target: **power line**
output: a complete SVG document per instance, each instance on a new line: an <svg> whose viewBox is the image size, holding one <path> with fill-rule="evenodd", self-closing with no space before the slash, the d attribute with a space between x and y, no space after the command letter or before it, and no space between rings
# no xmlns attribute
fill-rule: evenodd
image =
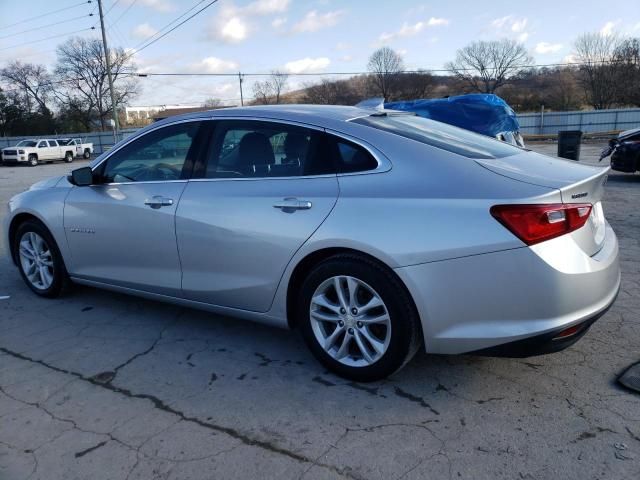
<svg viewBox="0 0 640 480"><path fill-rule="evenodd" d="M36 16L28 18L12 24L0 27L0 29L6 29L18 25L38 19L44 17L60 12L68 10L82 5L91 4L93 0L87 0L82 2L66 7L52 11Z"/></svg>
<svg viewBox="0 0 640 480"><path fill-rule="evenodd" d="M219 0L213 0L199 10L194 13L156 38L146 43L148 39L144 41L142 46L133 50L126 58L129 58L134 55L155 43L169 34L181 26L185 23L199 14L217 2ZM167 27L176 21L184 16L203 2L205 0L202 0L199 2L186 12L176 19L168 24L163 29ZM156 35L161 32L157 32Z"/></svg>
<svg viewBox="0 0 640 480"><path fill-rule="evenodd" d="M67 32L55 35L35 40L29 42L25 42L20 44L8 46L9 47L0 48L0 51L17 48L35 43L37 43L64 36L68 36L70 34ZM74 33L79 33L84 31L93 30L95 27L90 27L84 29L78 30Z"/></svg>
<svg viewBox="0 0 640 480"><path fill-rule="evenodd" d="M207 0L200 0L185 12L180 15L164 26L159 30L145 39L136 46L135 49L157 36L161 34L161 33L190 12L205 1Z"/></svg>
<svg viewBox="0 0 640 480"><path fill-rule="evenodd" d="M160 76L181 76L224 77L237 77L238 73L218 73L196 72L130 72L132 75L141 77ZM529 68L539 68L581 66L597 63L598 64L610 64L619 63L619 60L601 60L603 61L583 62L572 62L516 66L508 68L522 70ZM310 72L288 73L286 75L295 76L336 76L347 75L351 76L367 74L373 73L369 71L349 71L347 72ZM436 72L441 73L459 71L474 71L477 69L471 68L455 69L447 68L440 69L423 69L405 70L397 73L404 74L424 74ZM244 76L271 76L274 72L240 72Z"/></svg>
<svg viewBox="0 0 640 480"><path fill-rule="evenodd" d="M138 0L133 0L123 12L113 21L111 25L113 26L114 25L136 4Z"/></svg>
<svg viewBox="0 0 640 480"><path fill-rule="evenodd" d="M82 15L68 19L36 27L30 29L24 30L11 34L3 36L0 36L0 40L3 39L19 35L44 28L71 22L80 19L93 16L93 14L91 13L87 15Z"/></svg>
<svg viewBox="0 0 640 480"><path fill-rule="evenodd" d="M104 13L104 17L105 16L118 4L120 0L115 0L112 4L110 8Z"/></svg>
<svg viewBox="0 0 640 480"><path fill-rule="evenodd" d="M48 82L41 83L36 85L29 85L32 87L42 88L42 87L58 85L63 84L69 84L72 82L85 81L86 79L82 77L78 77L76 78L72 78L63 80L59 80ZM22 88L16 88L6 89L2 88L2 93L15 92L22 92L25 90ZM129 78L133 76L125 73L119 76L119 78Z"/></svg>

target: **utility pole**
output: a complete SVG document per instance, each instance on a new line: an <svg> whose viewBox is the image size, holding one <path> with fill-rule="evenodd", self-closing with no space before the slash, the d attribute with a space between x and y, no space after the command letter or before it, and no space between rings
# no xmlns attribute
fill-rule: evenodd
<svg viewBox="0 0 640 480"><path fill-rule="evenodd" d="M243 76L240 71L239 73L238 71L238 78L239 82L240 94L241 106L244 106L243 99L243 90L242 86L243 82Z"/></svg>
<svg viewBox="0 0 640 480"><path fill-rule="evenodd" d="M102 0L98 0L99 14L102 34L103 46L105 56L108 80L109 87L112 105L112 109L114 125L114 138L119 130L119 122L117 113L111 68L110 54L108 48L105 30L103 13Z"/></svg>

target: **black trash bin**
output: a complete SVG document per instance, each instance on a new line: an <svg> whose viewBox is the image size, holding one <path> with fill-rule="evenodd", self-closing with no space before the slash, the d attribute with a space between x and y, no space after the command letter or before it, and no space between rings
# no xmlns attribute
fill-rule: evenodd
<svg viewBox="0 0 640 480"><path fill-rule="evenodd" d="M558 131L558 157L574 160L578 161L580 156L581 140L583 133L582 131L577 130L575 131Z"/></svg>

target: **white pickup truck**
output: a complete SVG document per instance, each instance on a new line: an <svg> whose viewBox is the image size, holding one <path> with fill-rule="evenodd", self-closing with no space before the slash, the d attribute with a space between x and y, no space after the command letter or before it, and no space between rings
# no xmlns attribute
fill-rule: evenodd
<svg viewBox="0 0 640 480"><path fill-rule="evenodd" d="M31 166L36 166L40 163L51 162L59 160L63 160L70 164L76 156L76 150L75 146L60 146L56 139L29 139L20 141L15 147L9 147L2 149L2 157L3 163L25 163Z"/></svg>
<svg viewBox="0 0 640 480"><path fill-rule="evenodd" d="M93 152L93 143L83 143L80 138L58 138L57 140L60 146L71 146L75 147L76 155L78 157L82 156L83 158L88 159L90 158Z"/></svg>

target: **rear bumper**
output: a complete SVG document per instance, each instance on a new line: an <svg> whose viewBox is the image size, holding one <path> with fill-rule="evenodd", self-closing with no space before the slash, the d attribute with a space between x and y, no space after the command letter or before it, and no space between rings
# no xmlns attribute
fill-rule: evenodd
<svg viewBox="0 0 640 480"><path fill-rule="evenodd" d="M615 296L614 300L603 310L592 317L568 329L564 327L542 334L480 350L468 352L473 355L516 358L522 358L553 353L563 350L571 346L583 337L594 323L608 311L615 301Z"/></svg>
<svg viewBox="0 0 640 480"><path fill-rule="evenodd" d="M504 346L511 356L524 356L561 349L576 341L596 318L607 310L615 300L620 284L617 237L607 223L604 245L596 255L590 257L581 250L570 234L533 246L399 268L395 270L410 290L420 314L427 352L447 354L500 351L493 347ZM560 341L552 341L560 331L577 325L583 326L575 334Z"/></svg>

